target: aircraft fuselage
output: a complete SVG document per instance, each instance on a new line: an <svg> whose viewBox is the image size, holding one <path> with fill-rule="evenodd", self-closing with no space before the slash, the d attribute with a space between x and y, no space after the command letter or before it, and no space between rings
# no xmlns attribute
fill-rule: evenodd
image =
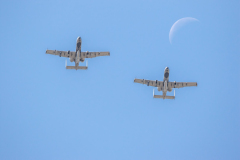
<svg viewBox="0 0 240 160"><path fill-rule="evenodd" d="M165 97L168 90L168 86L169 76L169 69L167 66L164 71L163 85L163 91L162 89L163 95Z"/></svg>
<svg viewBox="0 0 240 160"><path fill-rule="evenodd" d="M81 61L82 63L84 60L85 59L81 59L81 44L82 42L81 37L78 37L77 40L76 48L76 52L75 65L76 67L79 66L79 62Z"/></svg>

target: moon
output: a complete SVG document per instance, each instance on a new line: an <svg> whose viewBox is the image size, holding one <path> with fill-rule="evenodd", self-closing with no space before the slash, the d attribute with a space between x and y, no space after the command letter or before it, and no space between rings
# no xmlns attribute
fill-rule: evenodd
<svg viewBox="0 0 240 160"><path fill-rule="evenodd" d="M199 21L198 19L190 17L184 17L186 18L182 18L176 21L172 26L169 33L169 40L172 45L172 39L174 35L175 32L180 29L180 28L188 23L192 22L196 21L195 22Z"/></svg>

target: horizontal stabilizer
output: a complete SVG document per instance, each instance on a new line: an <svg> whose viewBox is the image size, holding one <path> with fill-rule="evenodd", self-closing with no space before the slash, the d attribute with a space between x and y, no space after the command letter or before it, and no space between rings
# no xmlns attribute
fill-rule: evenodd
<svg viewBox="0 0 240 160"><path fill-rule="evenodd" d="M78 67L74 66L66 66L66 69L76 69L76 70L80 69L85 70L89 68L86 66L76 66Z"/></svg>
<svg viewBox="0 0 240 160"><path fill-rule="evenodd" d="M88 64L86 61L86 66L76 66L78 67L74 66L67 66L67 59L65 65L66 69L74 69L78 70L79 69L84 70L88 69Z"/></svg>
<svg viewBox="0 0 240 160"><path fill-rule="evenodd" d="M153 98L157 98L168 99L175 99L175 89L174 92L174 96L170 96L156 95L154 93L154 88L153 90Z"/></svg>
<svg viewBox="0 0 240 160"><path fill-rule="evenodd" d="M175 96L166 96L158 95L154 95L154 98L158 98L167 99L175 99Z"/></svg>

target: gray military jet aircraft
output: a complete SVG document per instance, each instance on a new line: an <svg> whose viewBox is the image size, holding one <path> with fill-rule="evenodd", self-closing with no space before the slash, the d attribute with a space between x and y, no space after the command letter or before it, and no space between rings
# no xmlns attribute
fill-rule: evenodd
<svg viewBox="0 0 240 160"><path fill-rule="evenodd" d="M137 83L145 84L159 88L158 89L158 91L162 91L163 93L163 95L155 95L153 89L153 96L154 98L171 99L175 99L175 90L174 92L174 96L168 96L166 95L167 91L171 92L172 90L172 88L180 88L184 87L197 86L197 83L195 82L179 82L173 81L175 82L169 82L169 69L170 68L166 67L164 73L164 77L163 81L153 80L138 79L134 79L134 82Z"/></svg>
<svg viewBox="0 0 240 160"><path fill-rule="evenodd" d="M66 69L77 69L75 70L82 69L87 69L88 67L86 62L86 66L79 66L79 62L84 62L85 58L92 58L100 56L110 56L110 52L87 52L89 51L83 52L81 50L81 44L82 42L81 37L79 37L77 38L76 51L66 51L50 50L46 50L47 55L48 54L57 55L61 57L69 57L71 62L75 62L75 66L67 66L67 60L66 63Z"/></svg>

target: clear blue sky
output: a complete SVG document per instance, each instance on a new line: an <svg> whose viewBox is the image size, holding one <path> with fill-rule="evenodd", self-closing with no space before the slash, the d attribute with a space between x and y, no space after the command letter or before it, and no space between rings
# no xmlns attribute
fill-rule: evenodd
<svg viewBox="0 0 240 160"><path fill-rule="evenodd" d="M0 1L0 47L1 51L0 76L0 159L5 160L17 159L32 160L52 159L65 160L71 159L94 160L150 160L204 160L240 160L240 154L240 63L240 17L239 10L240 2L236 0L204 0L200 1L184 0L139 0L99 1L95 0L79 1L70 0L64 1L51 0L43 1L15 1ZM65 58L45 54L45 49L69 50L74 51L76 47L76 40L78 36L82 36L82 51L110 51L111 57L100 57L88 60L89 70L65 70ZM162 80L164 69L167 65L170 69L170 81L198 82L198 87L176 89L176 100L164 100L152 98L153 87L133 83L134 77L155 80ZM195 22L185 26L177 32L171 45L168 38L170 29L174 22L183 17L195 17L201 22Z"/></svg>

